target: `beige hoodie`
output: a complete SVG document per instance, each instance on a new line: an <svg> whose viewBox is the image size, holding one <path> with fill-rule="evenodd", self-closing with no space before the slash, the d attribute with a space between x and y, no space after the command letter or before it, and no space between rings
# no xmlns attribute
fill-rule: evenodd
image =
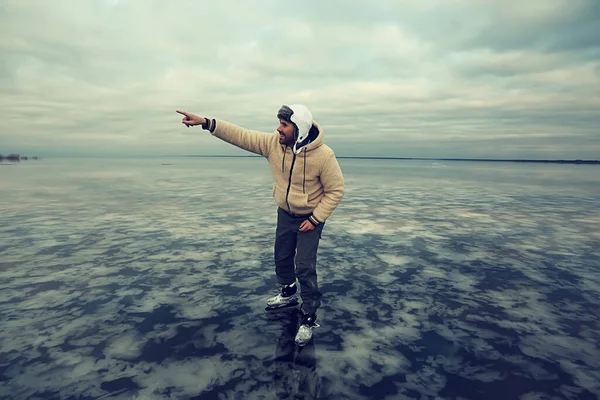
<svg viewBox="0 0 600 400"><path fill-rule="evenodd" d="M273 196L277 205L290 214L306 216L313 225L325 222L339 204L344 194L344 180L342 172L332 149L324 143L324 134L319 124L313 121L313 127L318 131L318 135L312 142L305 146L299 154L295 155L290 146L279 144L279 132L265 133L245 129L225 121L210 119L204 127L217 137L240 148L265 157L269 162L273 178Z"/></svg>

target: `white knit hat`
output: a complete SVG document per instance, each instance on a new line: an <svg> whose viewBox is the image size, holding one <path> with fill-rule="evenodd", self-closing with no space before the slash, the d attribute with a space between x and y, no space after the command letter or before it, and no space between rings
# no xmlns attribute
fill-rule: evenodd
<svg viewBox="0 0 600 400"><path fill-rule="evenodd" d="M297 155L301 149L296 146L299 145L306 140L313 124L313 117L311 111L305 106L301 104L295 104L288 106L282 106L277 115L280 118L291 122L295 124L297 128L297 136L295 137L296 141L293 150Z"/></svg>

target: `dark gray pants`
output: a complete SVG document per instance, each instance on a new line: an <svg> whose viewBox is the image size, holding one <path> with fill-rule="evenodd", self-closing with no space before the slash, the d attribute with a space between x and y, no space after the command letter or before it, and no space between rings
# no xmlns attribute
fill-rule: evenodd
<svg viewBox="0 0 600 400"><path fill-rule="evenodd" d="M310 232L299 232L299 228L302 222L306 220L307 216L299 217L293 216L278 207L274 260L278 284L285 285L293 283L298 279L300 286L300 293L302 300L302 311L306 313L316 312L320 305L321 294L318 285L316 267L318 245L324 225L324 222Z"/></svg>

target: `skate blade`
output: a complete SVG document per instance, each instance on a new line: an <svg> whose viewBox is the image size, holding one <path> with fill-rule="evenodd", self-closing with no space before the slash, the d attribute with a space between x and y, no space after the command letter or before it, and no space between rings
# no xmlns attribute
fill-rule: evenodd
<svg viewBox="0 0 600 400"><path fill-rule="evenodd" d="M303 347L310 342L313 338L311 336L311 338L305 341L303 341L295 340L295 342L299 347Z"/></svg>
<svg viewBox="0 0 600 400"><path fill-rule="evenodd" d="M283 310L291 308L298 306L299 302L297 301L283 305L277 306L266 306L265 309L267 311L272 311Z"/></svg>

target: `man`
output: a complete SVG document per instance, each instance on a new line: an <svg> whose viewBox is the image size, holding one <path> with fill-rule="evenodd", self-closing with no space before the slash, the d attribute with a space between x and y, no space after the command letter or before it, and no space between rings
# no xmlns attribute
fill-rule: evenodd
<svg viewBox="0 0 600 400"><path fill-rule="evenodd" d="M344 194L344 180L342 172L332 149L324 143L324 134L319 124L313 120L312 114L306 106L297 104L288 106L282 106L277 115L279 127L271 134L245 129L225 121L205 118L189 113L177 110L183 116L182 123L188 127L199 125L213 135L244 150L261 155L269 161L273 178L273 196L278 207L274 257L277 280L281 287L279 294L267 300L267 310L296 305L298 301L296 279L300 284L302 304L301 308L302 318L295 340L300 346L305 344L312 338L312 330L319 326L316 321L321 295L317 280L316 266L318 245L325 222L339 204Z"/></svg>

